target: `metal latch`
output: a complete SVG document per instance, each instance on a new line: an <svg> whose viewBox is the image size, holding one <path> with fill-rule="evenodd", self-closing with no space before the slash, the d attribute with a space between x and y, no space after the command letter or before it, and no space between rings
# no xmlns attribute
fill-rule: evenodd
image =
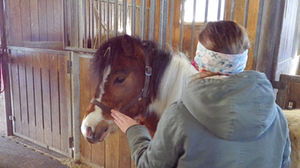
<svg viewBox="0 0 300 168"><path fill-rule="evenodd" d="M69 137L69 148L73 148L74 146L74 138L73 137Z"/></svg>
<svg viewBox="0 0 300 168"><path fill-rule="evenodd" d="M9 116L9 120L14 121L15 121L15 117L13 116Z"/></svg>

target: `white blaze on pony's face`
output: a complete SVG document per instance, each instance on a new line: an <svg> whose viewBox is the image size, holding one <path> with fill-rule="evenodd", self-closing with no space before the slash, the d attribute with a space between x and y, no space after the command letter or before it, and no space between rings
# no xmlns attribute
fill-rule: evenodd
<svg viewBox="0 0 300 168"><path fill-rule="evenodd" d="M117 127L112 120L106 120L102 115L102 109L92 104L90 104L88 110L87 108L88 113L82 122L81 129L81 131L84 137L91 143L101 142L107 138L109 136L110 132L114 132L117 128ZM101 93L97 99L97 100L101 102L102 97L105 92L104 91L104 86L107 81L108 75L109 75L111 71L111 67L109 66L105 69L102 82L103 83L99 85L100 94ZM102 129L98 130L96 129L97 127Z"/></svg>
<svg viewBox="0 0 300 168"><path fill-rule="evenodd" d="M126 35L122 36L118 36L110 39L99 48L92 59L90 68L94 80L98 86L97 87L92 101L85 112L81 127L81 131L86 140L91 143L101 142L107 138L109 134L115 131L117 127L113 121L110 109L122 110L123 113L133 118L141 113L145 112L145 107L146 99L142 99L131 104L129 103L141 94L144 85L145 77L145 54L142 48L141 49L142 44L139 40ZM128 104L130 105L127 109Z"/></svg>

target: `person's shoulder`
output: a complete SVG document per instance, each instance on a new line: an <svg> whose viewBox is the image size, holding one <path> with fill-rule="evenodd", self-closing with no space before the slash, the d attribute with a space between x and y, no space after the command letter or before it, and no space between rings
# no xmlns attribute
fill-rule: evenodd
<svg viewBox="0 0 300 168"><path fill-rule="evenodd" d="M161 118L161 120L163 120L171 124L181 125L179 124L182 123L186 117L186 115L190 115L187 109L181 99L178 100L170 104L164 112Z"/></svg>
<svg viewBox="0 0 300 168"><path fill-rule="evenodd" d="M175 101L169 105L166 109L164 113L168 114L172 113L170 114L179 114L181 112L184 105L181 99L180 99L176 101Z"/></svg>

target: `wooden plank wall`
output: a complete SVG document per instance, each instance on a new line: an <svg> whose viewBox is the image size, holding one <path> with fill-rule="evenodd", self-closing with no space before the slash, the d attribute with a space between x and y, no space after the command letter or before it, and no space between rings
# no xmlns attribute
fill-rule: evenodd
<svg viewBox="0 0 300 168"><path fill-rule="evenodd" d="M115 133L110 135L108 139L103 142L95 144L90 144L81 136L81 152L82 161L86 163L97 167L114 168L118 167L127 168L134 168L135 166L132 160L131 161L130 150L128 144L127 139L125 134L119 131ZM95 88L90 82L89 73L89 69L88 69L90 62L90 58L80 58L80 80L81 82L80 87L81 103L80 101L81 107L81 120L82 120L84 112L89 104L90 101L94 94Z"/></svg>
<svg viewBox="0 0 300 168"><path fill-rule="evenodd" d="M67 73L67 62L70 58L70 53L68 52L38 50L34 50L18 47L10 47L10 56L11 60L10 65L10 71L14 122L14 134L25 138L66 155L71 156L69 152L69 139L72 135L72 133L68 131L72 124L68 121L71 116L71 107L70 74Z"/></svg>
<svg viewBox="0 0 300 168"><path fill-rule="evenodd" d="M54 49L62 49L63 31L63 14L62 9L63 9L61 0L7 0L8 11L7 15L8 15L7 23L8 27L8 46L18 46ZM36 42L41 42L38 44L29 42Z"/></svg>

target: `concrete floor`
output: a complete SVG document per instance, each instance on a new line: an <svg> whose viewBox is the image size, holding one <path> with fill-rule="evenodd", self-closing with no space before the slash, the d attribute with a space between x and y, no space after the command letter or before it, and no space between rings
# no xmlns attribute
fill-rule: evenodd
<svg viewBox="0 0 300 168"><path fill-rule="evenodd" d="M6 127L5 114L4 116L5 112L4 99L4 93L0 93L0 135L5 135L6 133Z"/></svg>
<svg viewBox="0 0 300 168"><path fill-rule="evenodd" d="M1 136L0 139L0 168L68 168L68 166L63 164L58 160L57 160L50 155L46 155L45 153L41 152L34 148L32 148L19 142L15 140L10 137Z"/></svg>
<svg viewBox="0 0 300 168"><path fill-rule="evenodd" d="M72 159L52 151L39 146L35 144L21 138L14 136L6 136L6 126L5 113L4 94L0 92L0 168L88 168L88 166L81 164L75 164Z"/></svg>

